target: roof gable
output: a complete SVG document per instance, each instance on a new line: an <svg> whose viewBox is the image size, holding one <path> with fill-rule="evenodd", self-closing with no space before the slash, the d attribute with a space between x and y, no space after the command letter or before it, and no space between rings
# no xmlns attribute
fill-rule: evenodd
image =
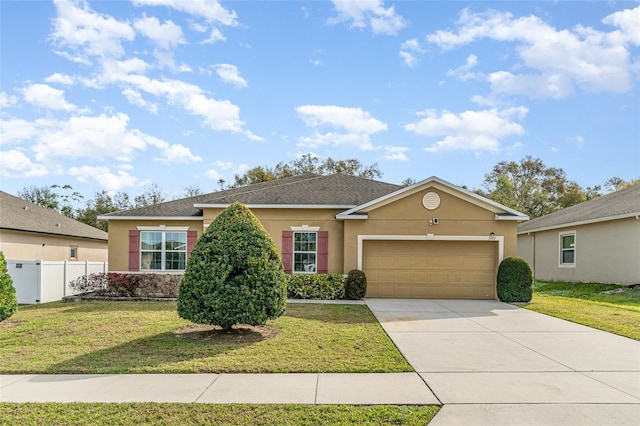
<svg viewBox="0 0 640 426"><path fill-rule="evenodd" d="M444 192L487 210L495 214L497 220L527 220L529 217L524 214L474 193L463 188L459 187L439 178L433 176L422 181L410 186L402 188L378 198L350 209L338 215L337 219L365 218L368 213L374 210L429 188L436 188Z"/></svg>
<svg viewBox="0 0 640 426"><path fill-rule="evenodd" d="M599 222L636 216L640 215L640 185L635 185L628 188L595 198L541 217L533 219L518 226L518 233L534 232L538 231L582 224Z"/></svg>
<svg viewBox="0 0 640 426"><path fill-rule="evenodd" d="M3 229L51 234L56 235L99 240L108 240L108 233L58 213L54 211L26 201L0 190L0 228Z"/></svg>

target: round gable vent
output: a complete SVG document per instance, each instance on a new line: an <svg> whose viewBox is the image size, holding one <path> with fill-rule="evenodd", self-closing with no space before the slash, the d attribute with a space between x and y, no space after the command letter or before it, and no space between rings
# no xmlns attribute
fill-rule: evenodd
<svg viewBox="0 0 640 426"><path fill-rule="evenodd" d="M437 193L433 192L429 192L424 195L424 196L422 200L423 205L426 209L431 210L435 210L440 204L440 198Z"/></svg>

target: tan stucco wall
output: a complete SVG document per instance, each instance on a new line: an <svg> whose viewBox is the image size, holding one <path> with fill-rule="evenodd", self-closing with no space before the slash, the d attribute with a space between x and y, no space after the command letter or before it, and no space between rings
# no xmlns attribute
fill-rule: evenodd
<svg viewBox="0 0 640 426"><path fill-rule="evenodd" d="M107 261L107 241L90 240L86 239L43 234L6 230L0 230L0 251L2 251L6 259L19 260L34 260L57 261L69 260L78 261ZM73 259L70 258L70 247L78 247L78 259Z"/></svg>
<svg viewBox="0 0 640 426"><path fill-rule="evenodd" d="M164 220L143 220L139 221L119 220L110 220L109 225L109 271L128 271L129 243L129 230L137 230L137 226L158 226L162 225L169 226L188 226L190 230L197 230L198 236L202 235L202 222L198 220L197 221L191 220L176 221Z"/></svg>
<svg viewBox="0 0 640 426"><path fill-rule="evenodd" d="M540 232L530 235L521 235L518 240L523 246L518 253L527 254L532 257L530 264L537 279L554 281L619 283L628 285L640 283L640 220L632 218L618 220ZM576 230L575 242L576 246L575 258L575 267L559 267L559 234ZM532 248L535 243L535 252ZM535 257L531 256L532 251Z"/></svg>
<svg viewBox="0 0 640 426"><path fill-rule="evenodd" d="M515 256L517 245L516 241L517 221L496 221L494 213L475 205L434 187L430 187L392 203L378 208L369 212L367 220L350 219L345 221L345 247L344 270L348 271L357 267L357 245L358 235L423 235L432 234L440 236L448 235L467 236L488 236L492 231L497 236L504 236L504 257ZM440 206L434 210L426 210L422 204L422 198L428 192L436 192L440 198ZM430 226L428 220L438 218L439 223Z"/></svg>
<svg viewBox="0 0 640 426"><path fill-rule="evenodd" d="M334 209L251 209L263 225L274 241L279 251L282 251L282 231L290 231L292 227L300 227L304 225L311 227L319 227L321 231L328 231L328 242L329 246L328 255L328 273L343 273L343 222L335 220L335 216L343 210ZM204 209L204 222L209 225L223 209Z"/></svg>

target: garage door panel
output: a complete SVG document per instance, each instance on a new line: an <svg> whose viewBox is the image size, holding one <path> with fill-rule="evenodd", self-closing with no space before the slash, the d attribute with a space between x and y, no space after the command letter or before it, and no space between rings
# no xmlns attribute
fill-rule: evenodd
<svg viewBox="0 0 640 426"><path fill-rule="evenodd" d="M497 242L457 241L365 241L363 256L363 269L368 279L367 297L457 298L488 299L495 299L495 277L497 265Z"/></svg>

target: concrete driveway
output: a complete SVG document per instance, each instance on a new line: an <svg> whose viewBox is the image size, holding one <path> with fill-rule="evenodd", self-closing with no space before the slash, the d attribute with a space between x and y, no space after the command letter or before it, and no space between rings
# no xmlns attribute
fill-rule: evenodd
<svg viewBox="0 0 640 426"><path fill-rule="evenodd" d="M445 300L367 299L367 304L394 343L444 406L430 425L640 425L640 342L523 309L497 301Z"/></svg>

